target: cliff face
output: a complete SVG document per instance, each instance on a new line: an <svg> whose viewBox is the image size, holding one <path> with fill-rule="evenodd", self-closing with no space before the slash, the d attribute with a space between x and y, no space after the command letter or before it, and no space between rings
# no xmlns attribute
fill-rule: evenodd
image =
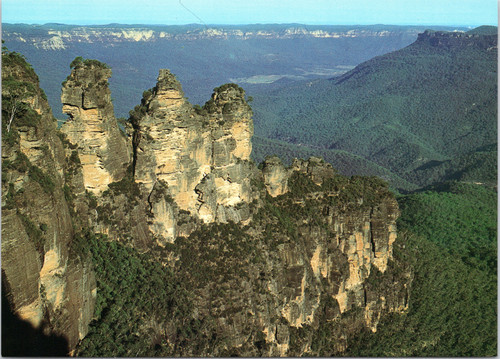
<svg viewBox="0 0 500 359"><path fill-rule="evenodd" d="M472 47L484 50L485 49L489 51L498 48L497 41L497 33L489 34L483 34L471 32L451 32L427 30L424 32L419 34L416 43L422 45L429 45L433 47L438 47L449 50L459 49L465 47Z"/></svg>
<svg viewBox="0 0 500 359"><path fill-rule="evenodd" d="M248 220L248 210L241 209L250 199L250 169L249 160L253 130L250 107L245 102L243 90L236 86L224 86L217 89L203 109L195 110L184 97L181 86L172 74L166 70L161 70L156 87L145 93L141 104L132 113L134 153L134 178L149 194L159 182L164 184L174 203L182 210L187 211L207 223L216 221L223 222L230 220L237 222ZM164 204L159 203L152 212L165 214ZM162 231L173 241L175 230Z"/></svg>
<svg viewBox="0 0 500 359"><path fill-rule="evenodd" d="M237 39L241 40L262 39L282 39L315 38L327 39L369 37L399 37L403 31L389 27L358 27L348 28L341 26L313 26L314 30L300 25L293 26L285 25L263 26L244 26L235 29L231 26L207 27L167 26L163 28L156 27L116 27L68 26L64 29L53 25L44 25L43 30L38 28L36 33L26 33L16 28L12 30L9 28L5 35L8 41L17 41L32 44L38 49L59 51L64 50L73 43L93 43L97 42L116 43L199 40L204 39L214 40L219 39ZM416 36L420 29L415 28L406 30L411 36Z"/></svg>
<svg viewBox="0 0 500 359"><path fill-rule="evenodd" d="M78 155L82 164L84 184L86 189L94 193L99 193L107 189L108 184L122 179L130 161L130 157L125 138L120 133L114 114L110 91L108 87L108 79L111 75L111 69L96 61L83 60L77 62L71 73L63 84L61 99L63 106L63 110L69 117L62 127L62 132L66 134L69 141L78 146Z"/></svg>
<svg viewBox="0 0 500 359"><path fill-rule="evenodd" d="M73 208L68 191L70 186L68 170L70 166L66 156L66 149L56 134L56 124L43 92L38 86L38 77L19 54L4 52L2 56L2 124L3 128L2 145L2 280L5 287L9 289L7 295L11 309L22 319L27 321L47 334L58 334L66 338L71 349L86 335L93 313L96 284L89 257L79 253L73 244L82 223L72 215ZM13 119L8 128L6 119Z"/></svg>
<svg viewBox="0 0 500 359"><path fill-rule="evenodd" d="M224 226L208 224L195 231L187 238L178 238L172 247L176 272L190 290L196 309L192 317L204 324L203 338L211 333L222 333L223 341L212 345L187 346L180 351L181 355L250 356L320 356L341 355L357 332L366 327L376 332L380 318L391 312L400 313L407 309L411 277L407 270L394 270L405 265L392 262L392 249L396 236L396 219L399 214L397 203L386 187L376 180L359 178L348 179L334 174L330 166L314 158L284 169L286 173L286 186L277 186L270 188L288 188L288 192L273 197L261 192L260 198L251 205L251 226L239 227L231 223ZM256 180L258 187L265 188L272 162L278 170L282 166L273 157L265 163L262 176ZM167 331L166 338L175 338L174 332ZM166 342L174 348L175 339ZM165 323L166 329L173 326Z"/></svg>
<svg viewBox="0 0 500 359"><path fill-rule="evenodd" d="M19 316L51 333L63 334L68 340L70 351L87 334L89 321L93 318L95 295L101 295L95 314L97 321L78 348L77 355L152 356L151 345L156 356L226 356L231 355L256 356L342 355L350 339L365 326L375 331L381 316L406 310L411 277L403 264L392 262L392 249L396 236L397 203L385 184L373 178L343 177L321 159L297 160L287 169L276 156L266 159L260 172L250 161L253 118L243 90L233 83L216 88L210 100L202 107L193 107L185 98L180 84L168 70L161 70L155 88L144 92L141 104L132 111L123 136L114 117L107 81L111 70L95 60L74 61L74 67L63 88L64 111L70 116L58 137L54 121L33 72L13 61L2 73L4 85L2 100L6 108L21 97L24 111L17 113L12 124L3 121L2 156L2 279L12 306ZM135 303L154 293L141 293L147 271L135 268L141 260L128 258L107 275L106 271L115 258L103 259L104 237L91 236L91 232L106 234L114 244L106 249L106 254L124 243L132 245L126 253L141 252L149 263L157 263L162 269L153 275L172 291L160 308L138 306L127 315L126 326L119 314L128 308L117 308L131 298L122 298L118 287L114 295L106 276L111 274L114 283L130 283ZM113 340L118 337L135 344L128 348L87 342ZM89 259L95 262L100 292L96 294L96 283ZM101 333L133 327L118 335ZM127 272L133 266L137 272Z"/></svg>
<svg viewBox="0 0 500 359"><path fill-rule="evenodd" d="M365 325L375 332L381 314L388 311L403 312L407 307L409 278L404 275L392 284L393 288L369 288L366 280L374 273L385 273L392 258L392 249L396 236L396 220L399 215L398 204L385 187L368 181L355 179L347 180L335 174L331 166L317 158L312 158L307 161L296 160L283 176L266 188L270 195L277 188L287 189L273 200L273 205L292 217L290 222L297 223L294 230L303 241L299 244L284 244L280 251L284 273L291 273L275 283L275 293L282 293L285 288L294 287L294 294L289 297L281 308L281 314L293 327L300 328L306 325L315 327L322 314L322 296L327 295L337 302L328 309L328 320L342 320L342 315L358 307L363 312L353 321L359 325ZM266 168L278 168L274 173L284 173L274 157L264 163L264 181L268 180ZM345 333L338 338L337 354L344 349L346 338ZM280 352L281 355L298 355L306 353L311 349L304 346L305 352ZM367 198L362 193L374 193L374 198ZM298 211L298 215L293 216L291 211ZM289 206L292 199L295 208ZM310 213L312 207L315 214Z"/></svg>

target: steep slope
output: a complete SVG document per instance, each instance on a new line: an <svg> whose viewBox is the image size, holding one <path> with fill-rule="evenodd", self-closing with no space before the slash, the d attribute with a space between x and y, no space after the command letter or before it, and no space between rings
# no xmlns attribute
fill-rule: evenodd
<svg viewBox="0 0 500 359"><path fill-rule="evenodd" d="M246 207L251 200L250 185L250 169L251 138L253 131L252 112L245 100L245 92L235 84L225 85L215 89L211 100L201 109L196 110L185 98L180 84L168 70L161 70L156 87L150 91L145 92L141 105L131 112L131 122L134 129L133 137L134 155L134 179L150 193L157 183L163 183L168 187L167 192L181 210L189 211L206 222L246 221L249 217L235 207Z"/></svg>
<svg viewBox="0 0 500 359"><path fill-rule="evenodd" d="M47 348L45 355L55 355L73 348L87 333L93 314L96 291L96 282L90 258L78 249L87 222L86 203L74 198L76 194L84 192L81 176L81 166L72 154L71 148L57 136L56 123L43 91L39 87L37 75L21 55L3 49L2 54L2 286L2 293L8 300L1 306L8 306L16 317L31 324L33 332L38 330L41 336L59 336L58 347ZM2 347L3 355L21 354L19 348ZM5 334L6 343L11 342L9 336L22 334L14 331ZM76 217L75 210L82 212Z"/></svg>
<svg viewBox="0 0 500 359"><path fill-rule="evenodd" d="M379 320L389 313L401 313L407 309L411 282L411 271L404 263L392 261L392 249L395 238L395 220L399 214L395 200L380 181L369 178L346 178L335 174L331 166L317 159L298 161L288 169L275 161L268 164L284 175L270 180L288 190L273 198L265 194L266 173L255 180L254 190L261 194L251 207L252 222L245 227L233 222L202 224L188 236L181 236L161 249L141 255L119 243L96 237L90 242L98 275L98 313L87 338L80 343L77 353L83 356L261 356L339 355L345 350L348 342L364 327L376 332ZM372 277L381 278L378 286L369 284Z"/></svg>
<svg viewBox="0 0 500 359"><path fill-rule="evenodd" d="M63 110L70 118L63 124L61 130L67 137L70 142L78 146L79 159L82 165L85 188L94 193L99 193L106 189L108 184L121 180L124 176L130 160L129 150L125 139L121 134L114 116L114 110L111 100L111 95L108 85L108 79L111 75L111 69L98 61L86 60L77 57L70 66L74 69L63 84L61 99Z"/></svg>
<svg viewBox="0 0 500 359"><path fill-rule="evenodd" d="M142 103L131 112L130 123L126 125L127 138L118 133L107 85L110 69L96 60L76 59L62 95L71 118L60 133L33 70L19 54L5 51L3 76L2 201L2 285L13 312L43 332L68 341L63 351L86 356L319 355L344 353L350 339L365 327L376 332L379 321L389 313L403 313L408 305L411 282L411 269L393 259L392 249L397 236L395 222L399 214L397 202L385 183L375 178L341 177L322 159L296 160L286 169L277 158L267 160L261 172L249 159L251 150L252 118L243 90L233 83L218 87L203 108L188 104L179 83L168 70L161 70L155 88L145 92ZM110 174L95 181L96 168ZM379 286L369 284L374 275L383 279Z"/></svg>
<svg viewBox="0 0 500 359"><path fill-rule="evenodd" d="M497 36L458 32L450 33L429 30L420 35L413 44L401 50L375 58L362 64L339 78L299 83L267 94L263 97L255 96L254 106L256 134L297 144L302 143L322 148L341 149L368 159L410 181L415 180L417 185L429 184L425 179L421 181L410 176L412 171L432 161L449 160L487 145L496 144L497 122Z"/></svg>

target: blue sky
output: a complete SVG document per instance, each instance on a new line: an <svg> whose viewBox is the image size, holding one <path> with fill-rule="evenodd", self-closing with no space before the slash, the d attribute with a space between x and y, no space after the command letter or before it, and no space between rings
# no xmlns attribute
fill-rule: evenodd
<svg viewBox="0 0 500 359"><path fill-rule="evenodd" d="M2 0L2 22L14 23L18 22L38 24L53 22L72 24L105 24L114 23L137 24L180 24L195 23L218 24L279 23L330 24L379 24L454 25L476 26L484 24L498 25L497 0L23 0Z"/></svg>

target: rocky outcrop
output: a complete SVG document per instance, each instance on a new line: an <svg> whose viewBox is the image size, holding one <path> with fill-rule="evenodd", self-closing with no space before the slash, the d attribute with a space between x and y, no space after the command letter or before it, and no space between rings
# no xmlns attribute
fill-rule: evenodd
<svg viewBox="0 0 500 359"><path fill-rule="evenodd" d="M225 226L208 224L186 238L175 242L177 257L175 264L179 276L186 279L186 286L192 289L196 312L193 317L207 325L203 335L210 337L212 332L223 333L224 342L212 348L196 349L189 347L182 355L250 356L339 356L345 351L350 340L365 327L375 332L381 318L390 313L402 313L407 309L411 278L410 273L392 260L392 247L396 238L395 227L399 211L396 200L381 182L358 178L349 179L332 173L329 166L315 159L300 162L303 168L325 167L324 177L319 170L301 172L288 168L287 192L282 195L262 196L260 205L252 208L252 226L242 227L229 223ZM261 171L269 173L273 167L283 174L283 169L277 158L269 158ZM312 176L323 185L316 185L312 180ZM266 188L263 175L261 189Z"/></svg>
<svg viewBox="0 0 500 359"><path fill-rule="evenodd" d="M358 321L375 332L381 314L388 311L401 312L407 309L407 296L410 280L405 275L393 283L395 288L367 288L366 283L372 272L385 273L392 258L392 249L396 236L396 220L400 214L397 203L384 186L365 184L363 193L376 192L377 201L370 200L359 194L346 201L342 196L348 193L354 193L357 179L339 184L341 176L335 176L331 166L315 158L305 161L296 159L290 169L291 188L297 189L297 183L305 183L299 176L306 176L313 182L324 184L319 192L311 191L303 196L290 193L299 213L308 208L315 208L314 214L297 216L297 236L304 239L303 245L284 244L280 252L285 275L279 280L274 279L275 293L282 293L293 288L293 294L283 301L281 307L281 314L292 327L314 326L320 313L322 296L326 294L337 302L328 308L328 320L341 319L343 314L355 308L361 308L364 314L359 316ZM289 200L276 195L278 207L284 205ZM302 355L295 352L291 355Z"/></svg>
<svg viewBox="0 0 500 359"><path fill-rule="evenodd" d="M466 47L472 47L484 50L498 49L497 41L498 37L496 33L496 29L492 30L491 29L485 34L478 32L478 28L469 32L457 32L439 31L427 30L419 34L415 45L429 45L433 47L437 47L449 50L455 50Z"/></svg>
<svg viewBox="0 0 500 359"><path fill-rule="evenodd" d="M323 182L332 178L335 176L335 171L330 163L326 163L322 158L312 157L307 160L299 159L295 158L289 168L285 168L280 159L276 156L272 156L267 158L262 164L262 172L264 183L268 193L273 197L289 192L288 183L289 178L296 172L308 176L316 185L321 186Z"/></svg>
<svg viewBox="0 0 500 359"><path fill-rule="evenodd" d="M226 85L216 89L210 101L201 109L195 109L185 98L180 84L168 70L161 70L156 87L145 93L141 104L131 114L131 121L134 127L133 139L134 149L134 177L136 182L141 184L146 192L151 192L159 181L165 184L168 194L180 209L187 211L206 222L244 221L248 219L248 211L243 208L250 200L250 167L249 160L253 130L250 107L246 103L243 90L235 85ZM173 240L175 229L163 229L163 234L169 233L169 237ZM168 210L162 209L159 211L168 216Z"/></svg>
<svg viewBox="0 0 500 359"><path fill-rule="evenodd" d="M297 172L307 175L315 184L320 185L325 181L332 178L336 174L331 164L326 162L322 159L317 157L311 157L307 160L299 159L294 159L293 164L292 162L291 170Z"/></svg>
<svg viewBox="0 0 500 359"><path fill-rule="evenodd" d="M70 188L66 150L56 134L56 123L42 90L38 86L38 77L19 54L4 52L2 56L2 105L7 106L18 100L18 111L13 114L13 121L9 131L4 127L2 139L2 280L11 309L21 319L42 330L46 334L62 335L67 341L68 349L72 348L86 335L93 312L96 292L96 282L89 257L76 251L77 232L82 226L81 220L73 216L72 194L64 191Z"/></svg>
<svg viewBox="0 0 500 359"><path fill-rule="evenodd" d="M288 181L289 173L281 161L277 156L273 156L265 159L263 163L262 172L264 180L265 185L268 193L273 197L284 194L288 191Z"/></svg>
<svg viewBox="0 0 500 359"><path fill-rule="evenodd" d="M381 179L357 177L348 178L336 174L332 166L320 159L296 160L286 169L278 157L268 157L259 171L251 162L252 112L245 100L245 92L233 83L216 88L210 100L202 107L193 107L185 98L180 84L168 70L160 70L157 85L143 94L142 103L132 111L126 137L121 135L114 117L107 81L111 71L98 61L77 59L63 89L64 107L70 118L58 135L49 107L29 70L7 62L3 93L6 106L14 99L13 94L21 87L31 91L22 98L23 112L2 137L2 283L15 314L47 332L65 336L70 351L87 333L93 314L97 287L90 261L88 242L99 248L105 236L93 236L93 232L105 234L113 241L107 250L115 250L124 243L134 248L121 248L120 255L134 270L119 267L116 282L134 283L133 278L143 281L151 274L180 299L167 297L160 309L145 305L121 317L115 303L126 303L100 280L107 298L100 298L96 324L87 340L100 340L100 320L106 320L106 332L114 330L114 321L133 325L123 336L143 337L146 346L153 343L156 356L297 356L342 355L350 339L364 327L376 331L380 318L391 312L403 312L407 308L411 275L391 259L396 233L397 203ZM95 254L98 276L108 271L101 253ZM136 301L143 301L144 294L139 284L129 291ZM123 349L118 338L117 350L138 356L144 346L135 341L134 354ZM99 345L81 345L76 354L85 354L85 348L100 351ZM160 270L151 265L146 271L139 263L159 264ZM15 86L14 78L31 86ZM140 251L141 259L130 257Z"/></svg>
<svg viewBox="0 0 500 359"><path fill-rule="evenodd" d="M125 138L120 132L114 114L110 91L108 85L108 79L111 75L111 70L105 65L95 60L82 60L73 62L74 67L71 73L63 84L61 99L63 106L63 111L70 117L63 125L61 129L71 143L77 145L79 157L82 165L85 188L93 193L97 194L107 189L108 184L122 179L130 162L130 155Z"/></svg>

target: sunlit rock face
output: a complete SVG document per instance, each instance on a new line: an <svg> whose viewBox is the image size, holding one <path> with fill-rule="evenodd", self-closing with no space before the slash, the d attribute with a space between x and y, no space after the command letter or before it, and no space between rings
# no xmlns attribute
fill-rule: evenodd
<svg viewBox="0 0 500 359"><path fill-rule="evenodd" d="M96 282L90 258L76 253L73 245L78 231L86 219L84 208L79 219L72 215L74 208L83 205L76 197L84 191L83 183L71 179L81 176L81 171L77 168L69 174L68 150L57 135L56 122L43 92L39 87L38 77L22 59L16 62L4 61L2 71L2 100L7 97L14 84L30 89L30 95L22 99L26 107L23 114L16 118L8 134L2 133L2 239L1 243L2 263L2 290L8 303L1 304L8 306L18 318L27 322L47 335L60 335L67 341L68 349L72 349L88 333L88 327L93 315L96 292ZM70 190L74 202L70 203L64 189Z"/></svg>
<svg viewBox="0 0 500 359"><path fill-rule="evenodd" d="M78 146L78 154L82 165L84 184L86 189L96 194L100 193L107 189L108 184L119 180L123 177L130 162L130 154L125 137L120 132L114 114L110 91L108 85L108 80L111 75L111 70L107 66L96 61L88 61L77 64L63 84L61 99L63 106L63 112L70 117L63 125L61 129L67 136L70 142Z"/></svg>
<svg viewBox="0 0 500 359"><path fill-rule="evenodd" d="M267 192L273 197L286 203L291 197L299 208L315 203L315 211L300 220L297 224L298 236L303 241L302 245L285 244L280 246L279 251L280 261L272 265L278 267L283 266L283 275L272 280L268 286L271 296L277 298L280 314L292 327L317 326L318 316L341 323L343 314L355 308L361 308L361 313L350 326L365 326L374 332L384 312L404 312L407 308L407 299L406 295L410 281L404 276L393 282L390 286L375 288L367 286L367 279L373 271L385 273L392 258L393 244L396 239L396 221L399 215L399 209L396 200L386 190L382 189L377 201L367 203L363 197L358 198L353 202L339 202L335 205L324 204L324 198L336 198L344 189L340 187L334 191L309 193L303 198L288 185L295 173L307 176L317 185L334 178L335 174L331 166L317 158L306 160L294 160L290 168L285 168L277 157L270 157L263 163L262 172ZM290 355L289 347L290 339L278 341L276 337L277 326L264 320L266 339L275 346L270 355ZM344 333L331 333L339 336L339 347L334 350L340 353L345 349L345 340ZM325 294L331 299L327 314L323 313ZM302 355L311 349L304 345L303 352L292 351L292 355Z"/></svg>
<svg viewBox="0 0 500 359"><path fill-rule="evenodd" d="M156 87L145 92L141 105L136 108L131 121L135 128L133 137L134 147L134 175L137 182L142 184L147 191L151 191L158 181L163 181L168 186L168 193L179 208L190 212L207 223L216 221L223 222L230 220L239 222L248 218L247 211L242 210L241 204L248 202L250 198L249 161L251 150L251 137L253 133L252 112L244 98L244 91L236 85L226 85L216 89L214 93L203 109L194 109L185 97L180 84L168 70L160 70Z"/></svg>
<svg viewBox="0 0 500 359"><path fill-rule="evenodd" d="M288 182L289 172L278 157L274 156L268 158L264 161L262 171L267 192L273 197L284 194L288 191Z"/></svg>
<svg viewBox="0 0 500 359"><path fill-rule="evenodd" d="M72 350L87 333L93 316L97 288L90 255L77 251L84 231L108 234L109 239L129 243L142 253L155 251L163 256L151 258L175 269L178 281L193 299L193 312L185 314L205 323L206 338L223 338L202 348L188 343L177 354L187 356L317 356L319 352L316 333L325 333L332 342L325 352L341 356L351 338L364 327L376 331L378 323L387 313L405 311L408 305L410 275L391 260L399 209L394 197L383 184L374 180L353 180L336 174L331 165L318 158L295 160L287 169L277 157L268 157L259 171L251 162L252 113L242 89L232 83L218 87L203 108L191 106L184 96L181 86L169 70L161 70L156 87L144 93L142 103L132 111L126 137L121 135L114 119L107 81L111 71L99 63L85 60L76 64L63 89L64 108L70 119L63 127L67 140L56 129L47 103L38 92L25 100L40 118L33 124L13 127L17 137L13 141L2 138L2 159L7 168L2 175L2 284L11 307L18 316L49 334L63 335L68 341L68 349ZM163 322L147 330L149 336L159 334L168 346L175 340L178 327L169 314ZM21 72L6 68L2 74L22 77ZM145 323L159 313L143 312Z"/></svg>

